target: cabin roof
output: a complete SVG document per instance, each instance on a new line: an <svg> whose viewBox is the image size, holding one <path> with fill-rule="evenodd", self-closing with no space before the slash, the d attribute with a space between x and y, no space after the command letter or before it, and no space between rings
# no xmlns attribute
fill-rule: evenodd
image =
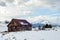
<svg viewBox="0 0 60 40"><path fill-rule="evenodd" d="M12 19L10 23L8 25L14 21L15 22L18 24L25 25L31 25L27 20L21 19Z"/></svg>

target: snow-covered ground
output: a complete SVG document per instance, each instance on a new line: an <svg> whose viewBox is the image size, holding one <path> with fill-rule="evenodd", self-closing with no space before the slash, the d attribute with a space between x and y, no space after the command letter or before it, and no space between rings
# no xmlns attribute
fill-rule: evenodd
<svg viewBox="0 0 60 40"><path fill-rule="evenodd" d="M4 28L4 24L2 27L0 24L0 36L0 40L60 40L60 27L53 28L49 30L38 30L34 29L31 31L23 31L13 32L5 33L1 33L2 32L7 30L7 29L6 25Z"/></svg>
<svg viewBox="0 0 60 40"><path fill-rule="evenodd" d="M0 24L0 32L7 31L7 24L1 23Z"/></svg>
<svg viewBox="0 0 60 40"><path fill-rule="evenodd" d="M53 30L49 31L45 31L41 30L42 31L23 31L17 32L13 32L6 34L4 34L0 33L0 40L60 40L60 31L51 31Z"/></svg>

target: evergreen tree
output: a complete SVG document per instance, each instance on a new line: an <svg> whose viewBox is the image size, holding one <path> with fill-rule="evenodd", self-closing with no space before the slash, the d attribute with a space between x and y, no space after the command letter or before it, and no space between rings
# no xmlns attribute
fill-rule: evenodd
<svg viewBox="0 0 60 40"><path fill-rule="evenodd" d="M49 28L52 28L52 25L49 25Z"/></svg>
<svg viewBox="0 0 60 40"><path fill-rule="evenodd" d="M45 28L48 28L49 25L47 24L46 23Z"/></svg>
<svg viewBox="0 0 60 40"><path fill-rule="evenodd" d="M49 25L47 24L43 26L46 28L52 28L52 25Z"/></svg>

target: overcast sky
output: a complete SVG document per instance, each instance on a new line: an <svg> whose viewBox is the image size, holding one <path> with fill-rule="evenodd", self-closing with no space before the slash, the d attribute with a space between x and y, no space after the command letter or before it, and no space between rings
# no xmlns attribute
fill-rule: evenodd
<svg viewBox="0 0 60 40"><path fill-rule="evenodd" d="M45 20L45 21L41 23L44 23L48 21L52 23L59 24L60 24L60 0L0 0L0 20L9 20L13 18L25 19L32 23L39 22L43 20ZM33 20L33 21L32 22L32 20Z"/></svg>

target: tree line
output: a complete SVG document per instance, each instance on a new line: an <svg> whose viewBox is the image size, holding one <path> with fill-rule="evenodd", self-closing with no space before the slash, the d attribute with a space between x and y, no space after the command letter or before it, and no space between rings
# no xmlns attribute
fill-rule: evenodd
<svg viewBox="0 0 60 40"><path fill-rule="evenodd" d="M45 30L45 28L52 28L52 25L50 24L46 24L42 26L42 29L40 25L38 27L39 30L42 30L40 29Z"/></svg>

